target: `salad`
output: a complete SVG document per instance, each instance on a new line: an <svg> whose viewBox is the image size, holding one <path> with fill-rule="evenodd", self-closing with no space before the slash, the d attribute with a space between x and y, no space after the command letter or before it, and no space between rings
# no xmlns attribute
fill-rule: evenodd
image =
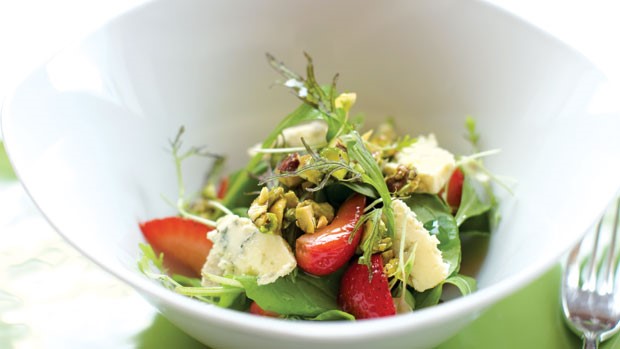
<svg viewBox="0 0 620 349"><path fill-rule="evenodd" d="M495 177L483 166L482 158L497 151L479 152L479 139L474 120L468 117L465 122L467 138L472 146L472 155L456 156L440 147L434 135L399 135L394 121L388 120L374 129L363 131L363 120L351 113L357 98L356 93L339 93L336 88L337 74L329 85L321 85L316 81L312 59L307 53L306 77L296 74L271 55L267 55L269 63L284 79L283 85L301 101L301 105L282 120L262 142L249 150L250 158L245 168L223 175L224 157L196 147L183 151L181 142L183 127L170 144L178 176L179 196L174 205L179 215L142 222L140 228L148 244L140 244L142 255L137 265L143 273L178 293L222 307L273 317L308 320L349 320L381 317L414 311L441 302L444 285L454 285L464 296L476 290L476 279L460 273L462 240L472 236L488 236L498 220L497 203L492 187ZM190 156L211 156L213 164L201 194L186 200L182 176L182 162Z"/></svg>

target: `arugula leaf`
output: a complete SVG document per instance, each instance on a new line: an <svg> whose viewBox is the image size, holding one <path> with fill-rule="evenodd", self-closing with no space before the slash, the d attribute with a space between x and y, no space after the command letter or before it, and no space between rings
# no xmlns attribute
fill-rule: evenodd
<svg viewBox="0 0 620 349"><path fill-rule="evenodd" d="M471 277L461 274L457 274L445 280L443 284L451 284L457 287L463 296L470 294L477 290L477 283L475 279Z"/></svg>
<svg viewBox="0 0 620 349"><path fill-rule="evenodd" d="M379 196L376 190L372 186L367 184L368 183L346 182L341 182L343 185L349 188L353 191L370 198L376 199Z"/></svg>
<svg viewBox="0 0 620 349"><path fill-rule="evenodd" d="M252 299L263 309L285 315L294 315L306 317L316 317L325 312L339 309L336 301L341 273L337 272L328 276L321 278L307 274L303 272L299 272L296 276L290 275L279 278L274 282L266 285L258 285L255 277L249 276L234 276L233 278L241 283L245 289L248 298Z"/></svg>
<svg viewBox="0 0 620 349"><path fill-rule="evenodd" d="M493 200L489 198L484 190L476 190L476 185L481 183L475 181L472 176L466 174L464 179L461 199L461 203L455 215L455 218L458 226L461 226L468 218L480 215L488 211L493 207L492 202Z"/></svg>
<svg viewBox="0 0 620 349"><path fill-rule="evenodd" d="M224 203L225 206L232 208L237 208L242 207L246 208L250 206L250 205L254 199L254 195L248 195L248 193L256 192L260 191L259 181L254 175L244 178L240 178L247 174L246 169L242 169L237 171L230 174L229 179L229 183L239 183L236 189L238 194L230 197L228 204ZM256 167L261 167L260 164Z"/></svg>
<svg viewBox="0 0 620 349"><path fill-rule="evenodd" d="M306 320L319 321L330 321L345 320L354 321L355 317L351 314L340 310L329 310L327 311L322 313L313 318L310 318Z"/></svg>
<svg viewBox="0 0 620 349"><path fill-rule="evenodd" d="M151 279L157 280L165 287L178 293L195 298L202 301L222 307L243 310L247 308L247 300L245 297L243 289L238 287L224 286L203 287L201 286L196 287L196 279L177 276L171 277L166 274L167 271L164 266L164 253L157 255L153 249L149 244L140 244L139 247L141 249L142 255L138 262L138 267L141 272ZM152 267L155 267L158 272L154 271ZM189 283L193 286L184 286Z"/></svg>
<svg viewBox="0 0 620 349"><path fill-rule="evenodd" d="M446 279L442 283L431 289L423 292L416 292L414 296L415 298L416 309L432 306L438 304L441 299L441 296L443 292L443 287L447 284L451 284L457 287L463 296L473 293L477 288L477 283L475 279L471 277L459 274L453 276Z"/></svg>
<svg viewBox="0 0 620 349"><path fill-rule="evenodd" d="M484 213L467 219L462 224L459 228L461 237L479 234L488 236L491 232L491 213L492 212L488 211Z"/></svg>
<svg viewBox="0 0 620 349"><path fill-rule="evenodd" d="M415 302L415 309L419 309L424 308L438 304L441 298L443 290L443 283L431 289L427 290L423 292L415 292L414 296Z"/></svg>
<svg viewBox="0 0 620 349"><path fill-rule="evenodd" d="M431 234L436 236L441 243L437 246L442 253L443 261L449 264L449 269L448 276L459 271L461 259L461 246L458 227L455 220L446 204L436 195L424 194L415 194L405 201L425 227Z"/></svg>
<svg viewBox="0 0 620 349"><path fill-rule="evenodd" d="M372 155L365 146L362 139L357 131L352 131L341 138L345 144L350 160L356 161L364 171L361 175L362 182L370 185L376 190L383 202L383 212L385 216L389 237L394 238L394 217L391 205L392 201L390 193L385 182L383 174L376 161Z"/></svg>
<svg viewBox="0 0 620 349"><path fill-rule="evenodd" d="M189 277L184 275L178 274L173 274L171 278L180 284L180 285L188 287L200 287L202 286L201 281L199 278L193 277Z"/></svg>

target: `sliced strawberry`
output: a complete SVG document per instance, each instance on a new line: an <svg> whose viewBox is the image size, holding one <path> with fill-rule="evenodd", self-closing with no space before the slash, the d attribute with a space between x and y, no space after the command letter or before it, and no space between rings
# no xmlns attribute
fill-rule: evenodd
<svg viewBox="0 0 620 349"><path fill-rule="evenodd" d="M376 254L371 257L371 268L372 276L370 279L369 269L366 265L360 264L355 261L351 264L345 272L341 280L341 287L339 293L338 300L339 304L343 310L353 315L358 319L374 318L395 315L396 311L390 292L387 278L383 271L383 261L381 255Z"/></svg>
<svg viewBox="0 0 620 349"><path fill-rule="evenodd" d="M464 179L464 174L460 168L456 168L450 178L449 183L448 181L446 200L449 206L455 211L457 210L459 206L461 201L462 191Z"/></svg>
<svg viewBox="0 0 620 349"><path fill-rule="evenodd" d="M352 241L349 240L356 224L362 215L365 205L365 197L361 195L357 194L347 199L340 207L334 220L328 225L311 234L304 234L296 240L296 259L299 267L309 273L320 276L329 274L334 272L347 263L354 254L363 233L363 226L354 235Z"/></svg>
<svg viewBox="0 0 620 349"><path fill-rule="evenodd" d="M272 317L279 317L279 314L278 314L274 312L265 310L259 306L256 302L252 301L252 302L249 309L250 313L263 316Z"/></svg>
<svg viewBox="0 0 620 349"><path fill-rule="evenodd" d="M229 178L227 177L223 177L225 178L222 178L219 184L217 192L217 198L219 199L223 199L227 192L229 183Z"/></svg>
<svg viewBox="0 0 620 349"><path fill-rule="evenodd" d="M166 265L172 272L186 275L199 276L204 263L212 246L212 242L206 236L208 231L213 229L200 223L190 220L178 217L169 217L167 218L151 220L140 224L140 228L147 242L152 246L156 253L163 253Z"/></svg>

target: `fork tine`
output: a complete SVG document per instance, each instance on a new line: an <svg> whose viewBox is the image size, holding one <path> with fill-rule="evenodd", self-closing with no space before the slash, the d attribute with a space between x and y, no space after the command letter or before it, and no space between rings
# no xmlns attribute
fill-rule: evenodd
<svg viewBox="0 0 620 349"><path fill-rule="evenodd" d="M593 244L590 259L586 261L586 265L583 268L583 289L592 292L596 289L597 279L597 255L599 251L600 237L602 229L602 223L603 219L601 218L598 222L595 229L594 243Z"/></svg>
<svg viewBox="0 0 620 349"><path fill-rule="evenodd" d="M581 243L578 243L570 252L568 256L565 264L565 268L563 277L564 279L563 284L568 285L575 288L579 286L580 270L580 264L578 261L580 251Z"/></svg>
<svg viewBox="0 0 620 349"><path fill-rule="evenodd" d="M616 271L616 258L617 250L616 245L617 235L619 234L620 208L620 199L616 201L616 209L614 210L613 223L611 234L611 238L609 248L609 252L607 257L606 262L603 267L603 270L605 278L604 293L612 293L614 288L614 283Z"/></svg>

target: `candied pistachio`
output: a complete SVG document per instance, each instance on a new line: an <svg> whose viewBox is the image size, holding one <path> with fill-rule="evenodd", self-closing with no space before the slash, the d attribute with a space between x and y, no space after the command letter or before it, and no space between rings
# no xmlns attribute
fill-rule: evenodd
<svg viewBox="0 0 620 349"><path fill-rule="evenodd" d="M388 278L393 276L397 274L398 273L398 269L399 261L397 258L392 258L385 262L384 263L384 273Z"/></svg>
<svg viewBox="0 0 620 349"><path fill-rule="evenodd" d="M248 210L248 216L261 231L276 234L281 234L283 225L283 221L286 217L287 209L292 209L297 206L298 200L294 192L291 191L285 192L282 187L276 187L270 190L263 186L260 193L250 206ZM294 221L294 216L291 220L289 216L290 221Z"/></svg>
<svg viewBox="0 0 620 349"><path fill-rule="evenodd" d="M383 252L391 248L393 244L392 239L389 237L385 237L380 240L375 244L373 246L373 253L378 252Z"/></svg>
<svg viewBox="0 0 620 349"><path fill-rule="evenodd" d="M275 173L278 174L285 174L297 171L300 165L299 155L298 153L290 154L280 162L279 166L276 168ZM290 188L296 187L301 184L303 180L300 176L291 174L279 177L278 176L278 181L284 185Z"/></svg>
<svg viewBox="0 0 620 349"><path fill-rule="evenodd" d="M403 164L388 163L383 166L383 170L385 177L385 181L389 191L396 194L398 196L404 196L412 194L419 185L419 179L415 167L402 165Z"/></svg>
<svg viewBox="0 0 620 349"><path fill-rule="evenodd" d="M279 233L278 228L278 222L277 215L273 213L269 212L257 219L257 226L260 232L270 234L274 234Z"/></svg>
<svg viewBox="0 0 620 349"><path fill-rule="evenodd" d="M299 204L299 200L297 196L294 192L290 191L287 191L283 196L283 197L286 201L286 207L289 208L293 208L297 206Z"/></svg>
<svg viewBox="0 0 620 349"><path fill-rule="evenodd" d="M363 234L359 245L358 246L357 251L359 254L363 253L369 244L370 244L371 253L383 252L393 245L389 237L384 237L387 232L387 228L383 220L379 220L378 234L372 239L376 241L368 241L375 230L375 224L373 220L367 220L364 224Z"/></svg>
<svg viewBox="0 0 620 349"><path fill-rule="evenodd" d="M261 205L266 204L268 203L269 197L269 190L267 187L263 187L260 192L259 195L255 201L257 203Z"/></svg>
<svg viewBox="0 0 620 349"><path fill-rule="evenodd" d="M298 205L295 211L296 223L299 228L306 233L314 233L316 224L313 211L312 206L304 206Z"/></svg>
<svg viewBox="0 0 620 349"><path fill-rule="evenodd" d="M271 205L269 209L269 212L274 214L276 218L276 231L279 232L281 231L283 219L284 219L284 211L286 207L286 203L287 203L285 198L280 198Z"/></svg>
<svg viewBox="0 0 620 349"><path fill-rule="evenodd" d="M319 170L313 169L305 169L303 168L313 164L314 160L310 154L306 154L299 157L300 165L298 169L303 171L299 171L299 177L315 185L320 183L324 175Z"/></svg>
<svg viewBox="0 0 620 349"><path fill-rule="evenodd" d="M268 204L259 205L261 204L252 203L248 210L248 217L253 221L255 221L260 217L266 213L268 208Z"/></svg>
<svg viewBox="0 0 620 349"><path fill-rule="evenodd" d="M321 150L320 155L325 158L332 161L340 161L348 164L349 160L348 155L345 151L338 147L326 147ZM344 179L347 173L347 169L339 169L341 170L334 171L331 175L336 179L340 180Z"/></svg>
<svg viewBox="0 0 620 349"><path fill-rule="evenodd" d="M393 249L389 249L381 253L383 260L386 262L394 258L395 258L395 254Z"/></svg>
<svg viewBox="0 0 620 349"><path fill-rule="evenodd" d="M329 203L318 203L312 200L305 200L298 204L295 211L295 214L297 222L297 226L306 233L314 233L318 229L327 225L334 219L334 209Z"/></svg>

